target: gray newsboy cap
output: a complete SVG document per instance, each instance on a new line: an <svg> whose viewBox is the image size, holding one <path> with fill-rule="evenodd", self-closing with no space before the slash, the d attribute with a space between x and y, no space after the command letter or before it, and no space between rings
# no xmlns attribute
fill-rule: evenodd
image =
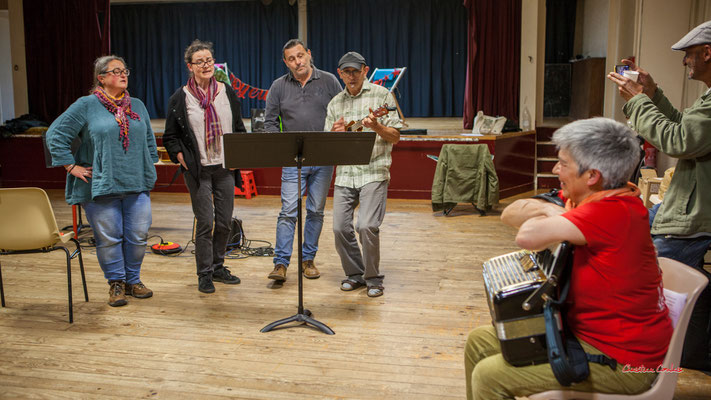
<svg viewBox="0 0 711 400"><path fill-rule="evenodd" d="M672 46L672 50L683 50L690 47L697 45L704 44L711 44L711 21L707 21L699 25L693 29L688 33L678 42Z"/></svg>
<svg viewBox="0 0 711 400"><path fill-rule="evenodd" d="M363 56L356 52L352 51L342 56L338 64L338 69L343 69L349 67L360 69L362 65L366 65L366 62Z"/></svg>

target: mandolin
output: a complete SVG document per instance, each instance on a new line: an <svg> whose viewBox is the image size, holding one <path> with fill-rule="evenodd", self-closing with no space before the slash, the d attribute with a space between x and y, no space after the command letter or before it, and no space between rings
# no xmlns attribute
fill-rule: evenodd
<svg viewBox="0 0 711 400"><path fill-rule="evenodd" d="M395 107L389 108L387 102L385 104L379 107L375 110L369 109L370 113L371 113L377 118L387 115L389 111L394 111L398 109ZM364 127L362 123L362 119L357 121L351 121L345 125L346 131L359 131L357 132L363 131Z"/></svg>

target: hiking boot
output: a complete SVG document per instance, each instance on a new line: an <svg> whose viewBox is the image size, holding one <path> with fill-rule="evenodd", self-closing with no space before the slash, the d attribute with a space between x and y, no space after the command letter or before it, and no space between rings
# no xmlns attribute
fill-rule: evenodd
<svg viewBox="0 0 711 400"><path fill-rule="evenodd" d="M232 275L230 271L226 267L222 267L217 269L213 272L212 280L216 282L221 282L227 284L239 284L241 281L239 277Z"/></svg>
<svg viewBox="0 0 711 400"><path fill-rule="evenodd" d="M319 271L315 266L313 260L305 260L307 261L303 261L302 266L303 273L304 277L305 277L309 279L315 279L320 277L320 273Z"/></svg>
<svg viewBox="0 0 711 400"><path fill-rule="evenodd" d="M109 293L109 299L108 304L113 307L123 306L127 304L127 300L125 294L125 281L109 281L110 288Z"/></svg>
<svg viewBox="0 0 711 400"><path fill-rule="evenodd" d="M268 278L274 280L278 282L282 282L286 281L286 274L287 268L285 265L281 264L276 264L273 270L268 276Z"/></svg>
<svg viewBox="0 0 711 400"><path fill-rule="evenodd" d="M212 276L208 275L204 275L199 277L199 281L198 290L203 293L213 293L215 292L215 288L213 282Z"/></svg>
<svg viewBox="0 0 711 400"><path fill-rule="evenodd" d="M153 293L150 289L146 287L143 283L139 281L138 283L132 284L127 284L125 288L126 290L126 295L130 295L136 298L147 298L152 297Z"/></svg>

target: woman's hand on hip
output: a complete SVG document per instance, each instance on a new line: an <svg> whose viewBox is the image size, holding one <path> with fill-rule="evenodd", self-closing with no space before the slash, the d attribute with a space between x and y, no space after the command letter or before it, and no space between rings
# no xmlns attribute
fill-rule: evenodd
<svg viewBox="0 0 711 400"><path fill-rule="evenodd" d="M92 178L93 176L93 171L91 166L89 167L85 167L77 165L75 167L71 169L70 174L78 178L87 183L88 183L87 177L88 178Z"/></svg>

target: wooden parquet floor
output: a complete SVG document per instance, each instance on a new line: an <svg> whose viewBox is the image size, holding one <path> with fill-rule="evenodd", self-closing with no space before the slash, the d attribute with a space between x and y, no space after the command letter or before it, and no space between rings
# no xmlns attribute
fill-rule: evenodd
<svg viewBox="0 0 711 400"><path fill-rule="evenodd" d="M345 293L338 289L343 275L333 242L330 198L316 262L323 276L316 280L304 280L304 303L316 319L330 326L337 334L330 336L302 325L261 334L259 330L268 323L297 313L296 268L290 269L284 287L275 287L266 277L272 266L271 256L228 260L227 266L243 280L239 285L216 284L215 294L198 293L192 247L176 258L146 253L141 280L156 293L150 299L130 299L126 307L113 308L106 305L108 288L91 247L84 248L90 302L83 302L78 266L73 269L74 324L67 323L66 283L63 252L0 257L7 307L0 309L0 398L45 399L111 399L115 398L210 399L228 398L267 399L460 399L464 397L463 346L469 329L490 322L481 275L481 264L487 259L516 249L513 229L500 224L498 212L480 218L471 206L459 205L449 217L432 212L428 201L388 200L388 212L381 230L381 269L385 276L385 296L371 300L363 290ZM153 223L150 233L185 246L191 238L193 217L187 194L152 193ZM273 242L280 198L260 195L250 200L236 198L235 215L243 220L245 234L255 248L260 240ZM676 399L711 398L711 378L694 371L683 371L679 381ZM71 208L64 203L62 191L49 191L60 227L71 223Z"/></svg>

